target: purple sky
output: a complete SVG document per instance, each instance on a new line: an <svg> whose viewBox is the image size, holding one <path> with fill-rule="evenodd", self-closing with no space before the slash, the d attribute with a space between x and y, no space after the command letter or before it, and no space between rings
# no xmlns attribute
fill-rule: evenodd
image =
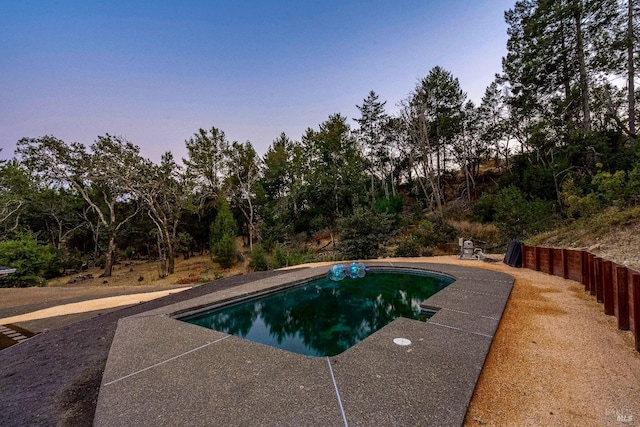
<svg viewBox="0 0 640 427"><path fill-rule="evenodd" d="M141 147L142 155L158 162L162 153L170 149L178 160L186 155L185 141L200 128L217 127L225 132L229 140L250 141L261 154L282 131L297 141L308 127L316 128L332 114L340 113L351 119L360 115L356 108L372 89L378 93L392 115L397 111L397 104L411 92L418 80L437 64L452 72L472 100L478 104L486 87L501 69L501 57L506 54L506 27L502 13L513 6L515 0L461 1L279 1L275 2L210 0L206 1L24 1L0 0L0 158L12 157L16 142L23 137L55 136L67 142L77 141L88 145L105 133L123 136Z"/></svg>

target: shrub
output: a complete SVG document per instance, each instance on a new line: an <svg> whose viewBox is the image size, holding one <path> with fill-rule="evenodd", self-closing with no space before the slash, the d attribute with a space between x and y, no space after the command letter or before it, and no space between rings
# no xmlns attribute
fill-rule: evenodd
<svg viewBox="0 0 640 427"><path fill-rule="evenodd" d="M596 187L601 196L608 205L619 204L626 206L637 204L640 198L640 171L637 166L627 173L621 169L612 174L605 172L599 172L594 178L592 182L593 186Z"/></svg>
<svg viewBox="0 0 640 427"><path fill-rule="evenodd" d="M375 200L373 208L375 212L382 213L396 214L396 216L403 211L403 198L399 194L394 196L390 196L388 200L385 196L381 198Z"/></svg>
<svg viewBox="0 0 640 427"><path fill-rule="evenodd" d="M392 229L392 221L389 214L383 213L377 213L373 211L362 208L357 208L352 215L338 220L339 246L345 258L350 259L368 259L377 257L380 252L381 247L387 240Z"/></svg>
<svg viewBox="0 0 640 427"><path fill-rule="evenodd" d="M274 247L273 255L272 268L279 268L302 264L315 261L315 255L312 249L307 247L295 248L287 248L284 246L279 244Z"/></svg>
<svg viewBox="0 0 640 427"><path fill-rule="evenodd" d="M422 253L421 246L412 236L401 241L398 245L394 252L394 257L419 257Z"/></svg>
<svg viewBox="0 0 640 427"><path fill-rule="evenodd" d="M515 186L511 185L499 191L497 196L495 222L501 237L506 240L519 240L536 233L543 231L549 222L551 215L551 208L549 203L539 200L528 201L525 197L524 193Z"/></svg>
<svg viewBox="0 0 640 427"><path fill-rule="evenodd" d="M496 242L498 237L498 230L494 224L485 224L477 222L462 221L456 221L452 220L447 222L455 229L457 237L471 238L474 239L487 242Z"/></svg>
<svg viewBox="0 0 640 427"><path fill-rule="evenodd" d="M273 255L274 259L274 268L279 268L289 266L289 257L287 251L278 243L275 247Z"/></svg>
<svg viewBox="0 0 640 427"><path fill-rule="evenodd" d="M16 240L8 240L0 242L0 265L7 267L16 268L15 272L5 277L0 279L0 287L16 287L43 286L47 283L44 277L54 257L50 246L39 245L35 236L33 233L20 234Z"/></svg>
<svg viewBox="0 0 640 427"><path fill-rule="evenodd" d="M415 238L420 245L424 247L436 246L440 243L449 241L456 238L456 230L441 219L437 219L433 221L425 219L418 224L418 228L414 233Z"/></svg>
<svg viewBox="0 0 640 427"><path fill-rule="evenodd" d="M266 257L265 252L261 245L255 245L252 250L250 254L250 258L249 267L254 271L265 271L270 269L270 266L268 262Z"/></svg>
<svg viewBox="0 0 640 427"><path fill-rule="evenodd" d="M611 205L615 202L624 202L626 198L626 173L620 169L613 174L606 172L599 172L593 179L592 183L598 190L608 205Z"/></svg>
<svg viewBox="0 0 640 427"><path fill-rule="evenodd" d="M570 177L563 183L560 195L562 202L566 209L566 213L567 217L575 219L582 217L589 217L601 210L601 207L596 195L592 192L583 197L583 190L578 186L576 184L573 177Z"/></svg>
<svg viewBox="0 0 640 427"><path fill-rule="evenodd" d="M475 220L485 223L489 223L494 221L495 213L496 199L496 195L491 193L484 193L473 203L472 208L473 216Z"/></svg>

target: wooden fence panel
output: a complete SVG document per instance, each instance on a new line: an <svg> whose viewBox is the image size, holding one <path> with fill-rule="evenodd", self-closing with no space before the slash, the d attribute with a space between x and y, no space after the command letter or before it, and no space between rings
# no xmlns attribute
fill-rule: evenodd
<svg viewBox="0 0 640 427"><path fill-rule="evenodd" d="M604 313L607 315L614 315L613 286L613 282L612 278L613 272L613 262L606 260L602 260L602 277L601 279L603 287L603 293L602 295L604 307Z"/></svg>
<svg viewBox="0 0 640 427"><path fill-rule="evenodd" d="M550 251L552 251L552 270L554 275L564 278L566 278L565 267L566 262L565 253L564 249L558 248L554 248Z"/></svg>
<svg viewBox="0 0 640 427"><path fill-rule="evenodd" d="M628 268L627 278L628 280L628 295L629 317L629 323L630 329L636 336L640 334L640 328L638 328L638 321L640 321L638 313L640 309L637 302L637 298L640 298L639 293L640 295L640 272Z"/></svg>
<svg viewBox="0 0 640 427"><path fill-rule="evenodd" d="M631 319L630 320L631 328L634 333L635 343L635 349L640 352L640 273L634 270L630 275L632 279L630 288L632 292L629 301L630 310L629 310Z"/></svg>
<svg viewBox="0 0 640 427"><path fill-rule="evenodd" d="M589 291L589 283L590 279L589 275L590 271L589 264L589 253L583 250L582 255L582 284L585 286L585 290Z"/></svg>
<svg viewBox="0 0 640 427"><path fill-rule="evenodd" d="M628 294L628 270L626 266L616 265L613 285L614 291L614 311L618 321L618 329L623 330L629 330L629 317Z"/></svg>
<svg viewBox="0 0 640 427"><path fill-rule="evenodd" d="M591 295L595 295L595 268L594 255L590 253L587 253L588 273L588 283L586 284L586 288L590 293Z"/></svg>
<svg viewBox="0 0 640 427"><path fill-rule="evenodd" d="M523 254L523 267L535 270L535 248L531 246L529 246L523 245L522 250Z"/></svg>
<svg viewBox="0 0 640 427"><path fill-rule="evenodd" d="M592 254L590 254L590 276L591 280L590 287L590 294L594 296L597 296L598 276L596 256Z"/></svg>
<svg viewBox="0 0 640 427"><path fill-rule="evenodd" d="M549 248L539 247L537 252L538 260L537 264L538 266L538 270L545 273L549 274L553 274L552 267L552 252Z"/></svg>
<svg viewBox="0 0 640 427"><path fill-rule="evenodd" d="M602 267L603 259L599 257L594 257L595 269L595 291L596 299L598 303L603 303L603 288L602 271Z"/></svg>
<svg viewBox="0 0 640 427"><path fill-rule="evenodd" d="M573 280L583 283L583 251L575 250L565 250L566 256L566 260L567 278Z"/></svg>

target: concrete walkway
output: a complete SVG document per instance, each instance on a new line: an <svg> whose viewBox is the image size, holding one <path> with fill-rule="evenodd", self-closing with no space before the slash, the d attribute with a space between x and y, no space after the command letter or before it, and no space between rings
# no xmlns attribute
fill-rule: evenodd
<svg viewBox="0 0 640 427"><path fill-rule="evenodd" d="M427 322L399 318L343 353L333 357L309 357L287 352L177 320L173 316L219 302L263 292L325 275L327 267L306 269L271 277L125 318L119 321L102 379L94 422L95 426L162 425L289 425L293 426L316 425L461 425L513 285L513 278L506 274L458 266L420 263L367 262L372 267L408 268L434 271L455 277L456 281L423 303L439 311ZM406 338L412 343L407 346L393 344L394 338Z"/></svg>
<svg viewBox="0 0 640 427"><path fill-rule="evenodd" d="M107 309L140 303L163 297L173 293L179 292L192 288L190 287L182 287L160 291L117 296L93 299L91 300L59 305L19 315L2 318L0 318L0 325L4 325L35 320L67 315Z"/></svg>

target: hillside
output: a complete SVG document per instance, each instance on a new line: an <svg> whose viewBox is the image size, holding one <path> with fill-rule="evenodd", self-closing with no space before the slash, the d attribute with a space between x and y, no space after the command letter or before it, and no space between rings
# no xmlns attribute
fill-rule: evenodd
<svg viewBox="0 0 640 427"><path fill-rule="evenodd" d="M586 249L599 256L607 259L640 270L640 206L627 209L620 209L613 207L591 217L579 219L568 225L539 235L527 240L526 243L532 245Z"/></svg>

